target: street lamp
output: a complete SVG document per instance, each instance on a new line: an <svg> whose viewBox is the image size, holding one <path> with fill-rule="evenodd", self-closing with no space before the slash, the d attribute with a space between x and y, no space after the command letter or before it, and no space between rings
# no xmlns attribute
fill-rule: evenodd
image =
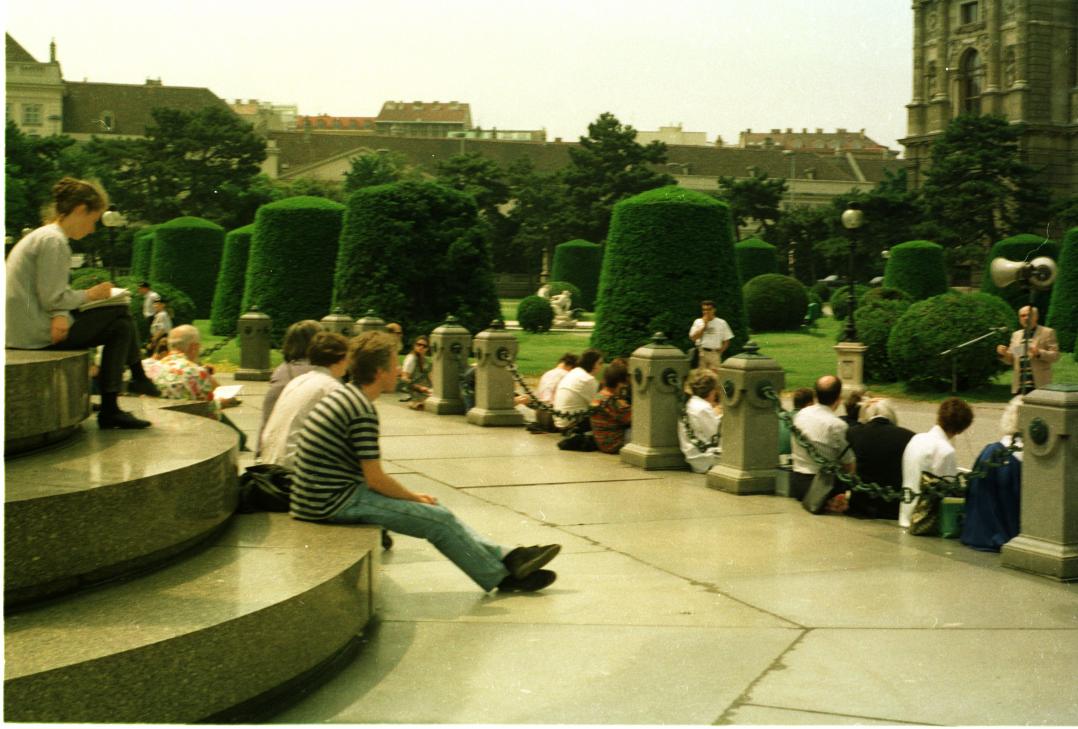
<svg viewBox="0 0 1078 729"><path fill-rule="evenodd" d="M116 277L115 263L116 255L115 237L116 235L116 228L126 226L127 222L126 218L117 210L116 206L110 206L108 210L102 215L101 220L102 224L107 228L109 235L110 259L110 276L114 281Z"/></svg>
<svg viewBox="0 0 1078 729"><path fill-rule="evenodd" d="M849 303L848 317L842 339L845 342L857 342L857 337L854 319L855 298L854 277L854 247L856 231L863 225L863 212L852 203L841 215L841 223L849 232L848 238L849 244L848 267Z"/></svg>

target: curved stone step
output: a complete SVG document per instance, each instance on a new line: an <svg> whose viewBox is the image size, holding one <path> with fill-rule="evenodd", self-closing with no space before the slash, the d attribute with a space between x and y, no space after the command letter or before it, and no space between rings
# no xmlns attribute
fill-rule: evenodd
<svg viewBox="0 0 1078 729"><path fill-rule="evenodd" d="M4 446L5 455L15 454L43 446L70 436L81 422L90 415L90 351L84 350L65 352L5 349L5 423Z"/></svg>
<svg viewBox="0 0 1078 729"><path fill-rule="evenodd" d="M237 498L237 437L230 428L212 420L161 409L139 408L140 415L154 422L151 428L135 431L100 431L94 422L82 425L75 436L52 447L5 460L5 605L9 607L63 593L158 563L213 534L233 513Z"/></svg>
<svg viewBox="0 0 1078 729"><path fill-rule="evenodd" d="M206 549L152 573L120 583L114 583L10 616L5 621L4 714L9 722L185 723L232 718L285 689L293 690L297 677L308 676L349 646L373 614L374 582L379 556L379 527L312 524L290 519L286 514L239 514Z"/></svg>

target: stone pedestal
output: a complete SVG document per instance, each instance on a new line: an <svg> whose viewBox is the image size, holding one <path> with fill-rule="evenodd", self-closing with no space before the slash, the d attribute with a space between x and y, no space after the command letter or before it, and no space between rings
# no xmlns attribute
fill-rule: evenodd
<svg viewBox="0 0 1078 729"><path fill-rule="evenodd" d="M353 334L353 329L354 325L351 316L345 313L341 307L335 307L332 312L321 319L320 322L325 331L338 333L346 337L351 337Z"/></svg>
<svg viewBox="0 0 1078 729"><path fill-rule="evenodd" d="M237 329L240 349L240 367L234 374L235 380L268 381L271 377L270 352L272 345L272 337L271 333L272 321L268 315L259 311L255 305L250 310L239 318Z"/></svg>
<svg viewBox="0 0 1078 729"><path fill-rule="evenodd" d="M1023 447L1020 534L1001 548L1002 565L1068 581L1078 579L1078 385L1049 385L1028 393L1019 411L1019 422L1023 437Z"/></svg>
<svg viewBox="0 0 1078 729"><path fill-rule="evenodd" d="M472 336L453 316L447 316L446 321L432 332L430 337L431 343L432 369L431 374L432 394L424 403L424 410L440 415L465 413L465 404L460 393L460 377L467 368Z"/></svg>
<svg viewBox="0 0 1078 729"><path fill-rule="evenodd" d="M834 346L837 356L837 375L843 383L843 396L852 388L864 387L864 354L867 350L867 346L858 342L840 342Z"/></svg>
<svg viewBox="0 0 1078 729"><path fill-rule="evenodd" d="M363 317L357 319L353 328L353 332L357 335L366 331L383 331L387 323L378 316L372 308L366 312Z"/></svg>
<svg viewBox="0 0 1078 729"><path fill-rule="evenodd" d="M677 426L681 411L681 391L689 369L689 357L678 349L667 343L663 333L656 333L650 343L637 349L631 356L629 366L633 399L631 441L622 448L620 456L623 462L649 470L683 469L687 467L678 443Z"/></svg>
<svg viewBox="0 0 1078 729"><path fill-rule="evenodd" d="M6 349L4 369L5 375L4 452L6 456L40 447L65 439L77 431L81 422L90 416L90 351L54 351Z"/></svg>
<svg viewBox="0 0 1078 729"><path fill-rule="evenodd" d="M551 325L551 329L573 329L577 327L578 321L569 317L555 317Z"/></svg>
<svg viewBox="0 0 1078 729"><path fill-rule="evenodd" d="M479 333L474 339L473 346L476 359L475 384L475 406L466 413L468 422L482 426L518 426L523 424L523 415L515 409L513 400L515 382L509 367L515 360L519 345L514 336L505 329L504 322L499 319L492 322L491 327Z"/></svg>
<svg viewBox="0 0 1078 729"><path fill-rule="evenodd" d="M774 494L779 476L778 431L779 423L773 402L762 395L762 389L769 385L778 394L784 385L785 372L775 360L758 354L758 346L749 341L743 353L725 360L719 371L720 389L722 393L723 416L721 426L722 455L720 461L707 473L707 485L712 488L736 494Z"/></svg>

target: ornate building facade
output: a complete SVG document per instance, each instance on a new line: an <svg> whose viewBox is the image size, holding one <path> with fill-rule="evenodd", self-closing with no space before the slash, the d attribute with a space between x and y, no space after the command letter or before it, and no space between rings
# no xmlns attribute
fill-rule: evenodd
<svg viewBox="0 0 1078 729"><path fill-rule="evenodd" d="M1027 162L1039 170L1043 181L1056 196L1078 194L1078 2L1074 0L914 0L913 94L908 109L908 135L903 141L912 185L920 185L929 161L931 144L953 117L966 112L1002 115L1011 122L1024 125L1020 147Z"/></svg>

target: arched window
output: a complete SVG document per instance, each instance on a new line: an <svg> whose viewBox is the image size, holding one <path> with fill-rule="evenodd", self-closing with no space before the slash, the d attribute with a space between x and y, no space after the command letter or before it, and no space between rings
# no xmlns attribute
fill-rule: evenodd
<svg viewBox="0 0 1078 729"><path fill-rule="evenodd" d="M981 97L985 72L981 57L976 50L970 48L962 58L960 67L961 75L959 80L961 87L961 112L979 114L981 110Z"/></svg>

